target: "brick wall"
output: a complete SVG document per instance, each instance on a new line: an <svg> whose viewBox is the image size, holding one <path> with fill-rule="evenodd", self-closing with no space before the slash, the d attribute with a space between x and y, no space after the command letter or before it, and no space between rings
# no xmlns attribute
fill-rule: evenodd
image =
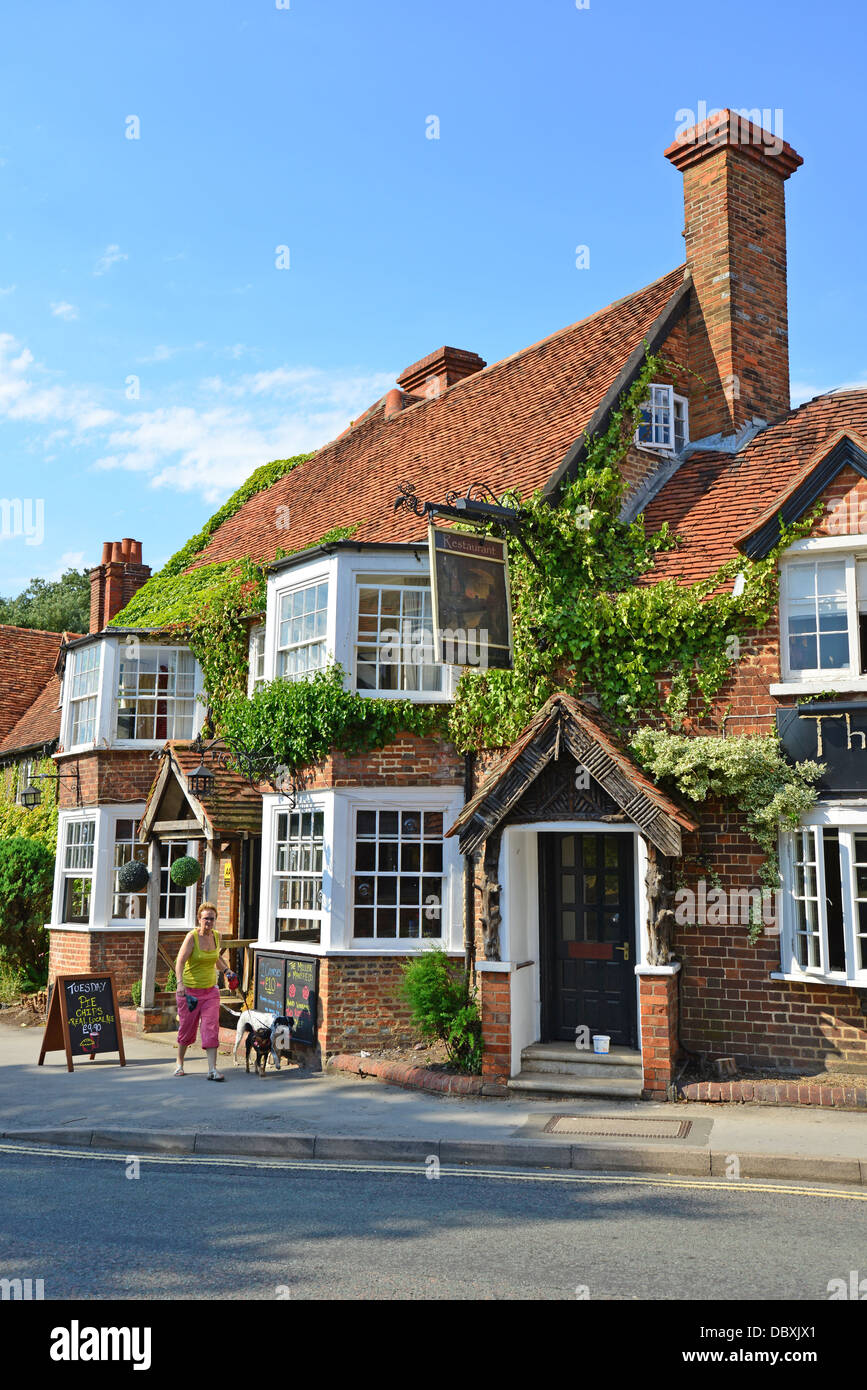
<svg viewBox="0 0 867 1390"><path fill-rule="evenodd" d="M320 1023L319 1038L323 1054L371 1048L411 1045L420 1038L410 1023L410 1007L400 999L398 992L405 957L372 955L345 957L326 957L320 961Z"/></svg>
<svg viewBox="0 0 867 1390"><path fill-rule="evenodd" d="M55 929L50 934L49 983L53 982L57 975L80 972L87 973L106 970L114 972L119 996L122 1001L130 1000L130 986L142 977L144 940L144 932L74 932ZM173 962L184 938L185 932L160 932L159 945ZM158 986L163 986L169 970L158 956L157 973Z"/></svg>
<svg viewBox="0 0 867 1390"><path fill-rule="evenodd" d="M482 1074L485 1079L508 1078L511 1070L510 1021L510 977L509 973L485 971L478 975L480 1006L484 1050Z"/></svg>
<svg viewBox="0 0 867 1390"><path fill-rule="evenodd" d="M70 756L61 755L57 760L58 769L66 778L59 783L59 806L65 810L76 806L76 783L70 777L78 766L82 804L88 805L142 801L146 799L157 770L157 761L151 760L148 751L126 751L102 749Z"/></svg>

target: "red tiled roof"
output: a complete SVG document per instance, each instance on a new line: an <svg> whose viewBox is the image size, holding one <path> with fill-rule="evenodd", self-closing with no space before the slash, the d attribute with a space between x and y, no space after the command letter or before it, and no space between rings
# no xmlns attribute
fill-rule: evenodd
<svg viewBox="0 0 867 1390"><path fill-rule="evenodd" d="M818 397L795 410L783 420L758 434L739 455L697 452L685 461L644 511L648 534L658 530L664 521L683 539L676 549L661 553L644 583L673 578L692 583L710 576L716 568L739 553L735 544L773 511L838 439L842 432L867 438L867 389L834 393Z"/></svg>
<svg viewBox="0 0 867 1390"><path fill-rule="evenodd" d="M488 483L497 494L513 488L526 495L546 483L589 423L628 359L684 282L684 267L679 267L644 289L547 338L450 386L438 398L417 400L402 395L405 408L387 416L384 397L341 436L246 504L216 530L195 565L249 556L256 560L272 559L278 548L298 550L315 543L333 527L359 524L353 539L365 542L409 542L426 536L426 522L405 511L394 513L393 504L401 481L415 483L419 498L442 501L451 488L465 491L472 482Z"/></svg>
<svg viewBox="0 0 867 1390"><path fill-rule="evenodd" d="M0 743L0 756L16 751L53 743L59 738L61 713L59 706L61 683L58 675L52 674L43 689L36 697L33 703Z"/></svg>
<svg viewBox="0 0 867 1390"><path fill-rule="evenodd" d="M54 671L63 634L0 624L0 738L0 746L5 745L9 733L42 693Z"/></svg>

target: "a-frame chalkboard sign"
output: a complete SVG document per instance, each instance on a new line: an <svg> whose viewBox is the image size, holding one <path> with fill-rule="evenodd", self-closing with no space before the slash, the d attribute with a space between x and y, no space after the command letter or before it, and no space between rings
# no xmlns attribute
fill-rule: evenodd
<svg viewBox="0 0 867 1390"><path fill-rule="evenodd" d="M120 1024L114 975L109 972L56 976L38 1064L42 1065L47 1052L65 1050L68 1071L73 1071L73 1056L88 1056L92 1062L98 1052L118 1052L121 1067L125 1065L122 1030Z"/></svg>

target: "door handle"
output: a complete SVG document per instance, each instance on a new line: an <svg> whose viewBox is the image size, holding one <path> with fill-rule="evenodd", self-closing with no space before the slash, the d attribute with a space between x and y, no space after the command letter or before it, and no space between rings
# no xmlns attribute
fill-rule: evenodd
<svg viewBox="0 0 867 1390"><path fill-rule="evenodd" d="M628 941L622 944L615 945L614 949L623 952L623 961L626 962L629 960L629 943Z"/></svg>

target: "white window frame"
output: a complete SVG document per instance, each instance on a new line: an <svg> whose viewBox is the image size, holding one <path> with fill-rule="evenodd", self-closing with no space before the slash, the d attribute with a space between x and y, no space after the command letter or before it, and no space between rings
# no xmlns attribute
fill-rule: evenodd
<svg viewBox="0 0 867 1390"><path fill-rule="evenodd" d="M396 574L374 570L367 572L356 572L353 610L352 651L352 664L353 688L356 693L375 699L409 699L422 703L438 703L447 695L449 683L449 671L446 665L435 661L433 631L431 635L430 652L434 659L424 663L412 661L414 636L420 629L411 630L410 625L414 620L398 617L387 642L383 638L384 630L379 633L380 640L368 643L363 641L359 630L361 618L360 605L362 588L376 589L380 595L388 590L400 594L426 592L430 599L432 629L435 618L433 611L433 595L428 574L414 574L406 569ZM435 690L397 688L363 687L359 685L360 658L359 648L376 647L382 652L389 648L397 648L399 660L393 663L401 674L414 666L438 668L440 676L440 688ZM406 579L426 580L426 583L405 583Z"/></svg>
<svg viewBox="0 0 867 1390"><path fill-rule="evenodd" d="M326 887L325 882L326 856L326 818L324 805L298 805L293 808L288 805L278 810L274 819L271 870L272 903L271 928L275 943L292 948L305 943L303 938L279 938L278 933L278 919L289 921L300 919L317 922L319 926L319 942L308 940L306 944L313 946L322 944L325 916ZM292 909L284 910L279 907L280 886L283 881L294 878L315 880L317 874L299 869L294 873L278 868L277 858L279 846L284 842L278 837L281 817L303 816L314 816L321 815L323 819L321 888L319 895L319 905L309 909L301 908L297 913ZM307 838L302 836L299 842L303 846Z"/></svg>
<svg viewBox="0 0 867 1390"><path fill-rule="evenodd" d="M861 676L857 593L856 588L856 563L860 557L853 553L788 555L781 561L780 613L781 676L785 682L814 684L826 688L838 688L843 680L848 690L850 680ZM819 564L829 562L844 563L846 570L846 604L849 659L847 666L834 669L817 667L794 670L790 665L789 623L791 611L791 575L795 566Z"/></svg>
<svg viewBox="0 0 867 1390"><path fill-rule="evenodd" d="M274 681L280 674L280 662L278 649L281 602L284 596L312 585L328 582L328 610L325 640L327 665L334 659L342 661L336 650L336 596L337 556L318 556L313 560L269 574L267 585L267 602L265 624L264 681Z"/></svg>
<svg viewBox="0 0 867 1390"><path fill-rule="evenodd" d="M126 635L109 633L98 634L93 644L73 648L67 654L63 683L60 750L66 754L96 747L152 750L163 746L165 739L123 740L116 739L119 666L119 648L126 640ZM97 647L99 654L99 672L94 737L86 743L73 744L71 740L72 730L72 694L76 662L81 651L89 650L91 645ZM200 664L195 660L193 723L192 737L201 730L205 716L205 709L200 697L203 693L203 678ZM140 639L143 645L185 648L180 644L148 642L146 633Z"/></svg>
<svg viewBox="0 0 867 1390"><path fill-rule="evenodd" d="M303 679L327 667L329 663L329 650L328 633L331 599L331 587L328 578L319 578L281 589L277 604L276 663L276 675L282 679L291 680ZM325 587L324 631L308 639L288 643L285 647L280 645L280 634L283 623L283 607L301 596ZM292 654L308 653L314 648L322 648L322 659L298 672L290 672L282 669L284 660ZM314 599L314 607L311 611L315 613L323 612L322 608L316 607ZM291 623L292 617L286 620Z"/></svg>
<svg viewBox="0 0 867 1390"><path fill-rule="evenodd" d="M812 981L856 988L867 988L867 940L861 949L862 961L858 964L858 943L854 838L856 834L867 835L867 805L834 804L826 803L805 816L798 831L782 831L780 839L780 864L783 877L780 974L772 977L796 981ZM797 909L794 892L796 848L795 836L805 829L813 836L816 856L819 933L819 965L802 967L798 962L796 949ZM844 971L832 971L828 966L829 951L824 860L821 835L827 830L836 830L839 836L843 919L843 934L846 962Z"/></svg>
<svg viewBox="0 0 867 1390"><path fill-rule="evenodd" d="M103 698L104 643L98 641L75 648L67 654L67 665L63 685L65 706L62 718L63 735L62 740L64 752L94 747L100 739ZM90 654L95 648L97 653L95 666L96 682L94 692L84 696L74 696L78 664L84 660L84 654ZM91 738L73 743L73 732L75 720L75 708L86 700L94 700L93 733ZM69 665L70 661L73 667L70 672Z"/></svg>
<svg viewBox="0 0 867 1390"><path fill-rule="evenodd" d="M111 705L111 724L109 736L109 746L128 748L149 748L161 747L170 740L177 739L185 741L193 739L201 726L203 711L198 697L202 691L202 677L201 668L189 648L179 644L141 640L139 644L140 650L145 648L187 654L193 662L193 692L191 697L183 697L183 703L190 703L192 718L190 734L178 734L174 729L175 712L173 708L171 731L164 737L122 739L117 732L120 713L121 693L119 687L121 652L125 639L121 639L114 648L113 687ZM172 695L161 697L174 707L179 697ZM151 698L136 691L136 701Z"/></svg>
<svg viewBox="0 0 867 1390"><path fill-rule="evenodd" d="M98 905L98 885L97 881L98 859L98 814L94 809L89 812L63 817L58 827L58 851L56 861L56 911L53 916L59 925L67 929L86 928L93 922L95 911ZM66 896L67 882L72 879L90 879L90 894L88 919L86 923L79 921L64 921L64 907ZM82 827L88 824L93 825L91 864L89 868L67 866L68 832L73 827Z"/></svg>
<svg viewBox="0 0 867 1390"><path fill-rule="evenodd" d="M689 443L689 404L687 398L675 393L673 386L659 383L651 383L649 387L650 395L642 405L640 410L649 412L650 417L649 424L653 435L664 427L659 421L666 412L670 421L670 441L642 440L640 434L645 425L639 425L635 432L634 443L639 448L675 455ZM678 447L677 440L677 421L678 407L683 427L683 441Z"/></svg>
<svg viewBox="0 0 867 1390"><path fill-rule="evenodd" d="M850 673L826 671L819 675L791 671L788 656L788 591L787 568L790 563L812 558L816 559L841 557L855 561L867 560L867 534L810 537L793 543L780 559L780 589L779 612L780 648L780 680L769 686L770 695L813 695L833 689L853 691L867 691L867 671L863 674L854 671L851 656L853 649L859 655L857 646L851 645L858 635L857 610L857 595L854 588L849 606Z"/></svg>
<svg viewBox="0 0 867 1390"><path fill-rule="evenodd" d="M247 690L248 696L252 696L258 686L265 682L266 650L266 625L262 623L254 626L249 633L248 658L248 679Z"/></svg>

